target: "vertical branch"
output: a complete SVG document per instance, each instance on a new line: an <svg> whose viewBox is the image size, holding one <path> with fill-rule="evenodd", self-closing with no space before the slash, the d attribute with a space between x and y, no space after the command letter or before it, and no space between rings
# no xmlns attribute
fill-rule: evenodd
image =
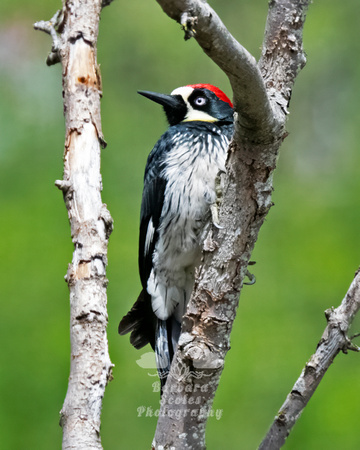
<svg viewBox="0 0 360 450"><path fill-rule="evenodd" d="M85 2L78 0L64 0L63 8L48 22L38 22L34 27L46 32L52 36L53 42L52 50L47 60L48 65L62 61L64 110L66 127L63 180L56 181L56 185L62 190L68 212L74 249L72 262L69 266L66 278L70 292L70 323L71 357L70 374L68 388L61 414L60 422L63 429L63 449L102 449L100 438L100 416L105 387L110 379L112 366L109 355L106 331L107 321L107 282L106 273L108 240L112 230L112 219L101 198L102 184L100 170L101 146L105 146L101 129L100 110L101 82L96 53L99 20L102 4L101 0L93 0Z"/></svg>
<svg viewBox="0 0 360 450"><path fill-rule="evenodd" d="M229 150L226 175L223 185L223 197L219 215L222 228L211 230L204 244L203 259L196 281L194 291L182 323L182 331L163 395L153 448L182 448L205 449L205 428L224 364L224 359L230 346L230 335L247 266L260 229L271 206L271 196L273 188L272 175L275 168L280 146L285 136L286 109L295 78L303 64L302 35L305 13L309 0L272 0L269 4L269 14L262 60L259 64L230 34L214 11L203 0L157 0L165 12L184 27L186 38L193 35L205 52L228 76L234 91L235 119L235 135ZM270 61L282 65L275 73L272 85L267 75L267 69L271 70ZM274 42L271 37L279 34L281 38Z"/></svg>
<svg viewBox="0 0 360 450"><path fill-rule="evenodd" d="M269 7L262 48L262 54L258 65L262 75L269 96L276 108L280 114L287 113L287 109L291 96L292 88L297 75L306 63L306 57L303 48L303 28L310 0L270 0Z"/></svg>

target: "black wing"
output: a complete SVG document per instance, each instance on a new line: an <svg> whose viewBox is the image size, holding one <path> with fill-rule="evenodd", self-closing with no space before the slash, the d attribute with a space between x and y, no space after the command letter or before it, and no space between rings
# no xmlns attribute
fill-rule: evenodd
<svg viewBox="0 0 360 450"><path fill-rule="evenodd" d="M166 150L162 138L155 146L148 158L145 171L140 220L139 253L138 262L141 282L144 290L146 290L147 284L152 268L152 257L159 235L158 231L159 229L160 219L164 201L164 196L166 185L166 180L162 177L162 172L164 168L164 158Z"/></svg>
<svg viewBox="0 0 360 450"><path fill-rule="evenodd" d="M152 257L158 237L158 230L164 199L164 195L166 184L166 180L162 177L162 173L164 166L164 157L167 149L164 145L164 141L160 140L149 155L145 171L144 182L140 219L139 254L139 269L141 281L143 289L133 307L121 321L118 328L119 334L123 335L131 332L130 342L137 349L141 348L149 342L154 350L155 343L156 317L152 310L151 303L151 298L146 290L147 284L152 268ZM152 224L149 229L150 220ZM151 233L152 227L154 231Z"/></svg>

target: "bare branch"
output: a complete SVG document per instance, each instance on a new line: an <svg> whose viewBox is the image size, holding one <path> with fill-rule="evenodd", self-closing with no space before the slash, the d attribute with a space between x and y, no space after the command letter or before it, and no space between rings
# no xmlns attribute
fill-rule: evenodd
<svg viewBox="0 0 360 450"><path fill-rule="evenodd" d="M281 407L271 427L258 450L277 450L283 446L287 437L321 381L324 375L332 363L337 354L342 350L345 354L349 350L359 351L359 348L353 345L351 341L347 336L348 331L353 320L360 307L360 269L351 284L347 293L339 307L328 309L325 313L328 324L318 344L316 351L309 360L284 403Z"/></svg>
<svg viewBox="0 0 360 450"><path fill-rule="evenodd" d="M78 0L66 0L62 11L58 11L50 21L35 23L35 28L44 31L52 36L53 42L52 51L48 58L48 65L60 61L63 67L63 90L66 131L64 159L64 179L54 182L63 193L69 217L74 250L72 262L69 266L66 278L70 292L70 320L71 362L68 389L62 410L60 423L63 429L63 449L101 449L100 430L100 414L105 388L111 377L112 364L109 356L106 329L108 319L106 307L107 301L106 291L107 285L106 273L108 240L112 229L112 219L101 199L102 187L100 169L100 160L101 148L105 143L101 130L100 109L101 85L100 72L97 65L96 48L99 18L103 2L99 0L84 1Z"/></svg>
<svg viewBox="0 0 360 450"><path fill-rule="evenodd" d="M268 93L273 103L277 104L286 114L287 112L287 107L290 100L292 88L296 77L300 70L304 67L306 60L302 45L302 36L305 19L310 0L271 0L269 3L269 10L262 49L262 54L259 65Z"/></svg>
<svg viewBox="0 0 360 450"><path fill-rule="evenodd" d="M59 53L61 45L61 40L56 31L60 26L64 18L63 14L63 10L58 10L54 15L49 21L39 21L34 24L34 29L42 31L48 34L52 37L52 48L50 53L47 58L46 62L48 66L50 66L60 62L61 61L60 57L60 53Z"/></svg>

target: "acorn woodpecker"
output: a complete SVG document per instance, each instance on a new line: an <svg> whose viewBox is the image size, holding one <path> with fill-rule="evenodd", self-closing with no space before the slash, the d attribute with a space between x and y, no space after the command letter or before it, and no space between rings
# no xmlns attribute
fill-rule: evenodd
<svg viewBox="0 0 360 450"><path fill-rule="evenodd" d="M196 84L177 88L169 95L139 90L140 94L163 106L169 125L168 129L155 145L148 158L145 171L140 223L139 256L139 270L143 289L133 307L118 325L121 336L131 331L130 342L137 350L149 343L154 350L159 374L163 388L177 344L181 328L181 322L194 285L195 269L200 263L202 246L208 226L212 221L211 209L216 203L216 185L215 180L219 172L224 171L229 142L233 133L233 106L230 100L220 89L208 84Z"/></svg>

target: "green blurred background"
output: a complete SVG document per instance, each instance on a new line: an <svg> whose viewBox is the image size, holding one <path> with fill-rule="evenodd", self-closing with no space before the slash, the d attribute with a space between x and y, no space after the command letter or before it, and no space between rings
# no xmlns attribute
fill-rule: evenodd
<svg viewBox="0 0 360 450"><path fill-rule="evenodd" d="M303 38L309 62L297 79L291 102L288 129L290 134L283 145L275 180L274 205L263 227L253 255L257 284L244 288L222 379L213 408L223 411L221 419L209 418L207 433L208 450L255 449L314 349L326 324L323 311L340 303L360 262L360 197L359 156L360 50L359 27L360 5L358 1L318 0L310 8ZM69 315L68 288L63 278L73 254L66 211L61 193L54 186L54 180L62 177L64 126L62 107L60 65L47 68L44 62L51 45L49 36L32 30L34 21L51 18L61 1L34 2L1 0L0 9L0 176L1 216L0 223L1 371L0 448L8 450L44 450L61 448L59 414L66 392L69 369ZM137 267L138 224L143 172L148 153L167 125L160 108L136 94L137 89L168 92L181 85L200 82L214 83L231 95L228 80L191 40L185 43L178 25L165 16L155 1L116 1L102 12L98 50L103 79L102 124L108 146L102 154L103 196L116 223L109 245L108 336L115 377L106 390L102 416L102 440L105 449L149 449L157 419L138 415L139 406L158 408L159 396L151 387L155 379L135 362L145 352L132 349L127 338L117 336L118 321L135 300L140 288ZM287 450L360 449L360 354L339 355L286 442ZM230 30L255 56L259 56L267 10L266 0L218 1L211 2ZM352 329L360 332L360 318Z"/></svg>

